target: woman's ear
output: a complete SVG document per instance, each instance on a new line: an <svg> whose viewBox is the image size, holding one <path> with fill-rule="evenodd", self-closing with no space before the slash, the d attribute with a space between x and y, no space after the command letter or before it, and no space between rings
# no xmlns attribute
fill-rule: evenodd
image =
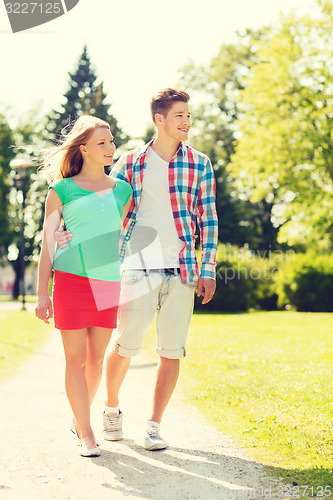
<svg viewBox="0 0 333 500"><path fill-rule="evenodd" d="M80 145L80 151L82 155L87 152L87 150L85 146L86 145Z"/></svg>

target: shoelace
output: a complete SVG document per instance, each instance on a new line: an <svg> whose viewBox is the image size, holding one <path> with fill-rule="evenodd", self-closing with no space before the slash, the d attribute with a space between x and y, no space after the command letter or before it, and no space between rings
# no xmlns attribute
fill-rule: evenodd
<svg viewBox="0 0 333 500"><path fill-rule="evenodd" d="M108 426L115 429L119 428L119 416L121 415L115 416L109 414L105 414L106 421Z"/></svg>
<svg viewBox="0 0 333 500"><path fill-rule="evenodd" d="M147 429L147 431L150 437L155 438L159 438L158 431L158 429L157 428L153 426L149 426Z"/></svg>

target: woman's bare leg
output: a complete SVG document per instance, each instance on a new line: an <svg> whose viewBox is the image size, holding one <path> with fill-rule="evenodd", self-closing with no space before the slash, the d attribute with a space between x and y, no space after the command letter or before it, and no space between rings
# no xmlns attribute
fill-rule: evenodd
<svg viewBox="0 0 333 500"><path fill-rule="evenodd" d="M86 377L89 397L90 405L91 405L95 396L101 381L103 364L105 352L111 338L112 330L110 329L99 327L92 327L87 329L88 330L87 337L87 346L86 369Z"/></svg>
<svg viewBox="0 0 333 500"><path fill-rule="evenodd" d="M66 361L65 384L67 396L73 412L80 438L88 438L92 449L96 444L94 436L90 423L90 402L86 376L87 340L87 329L80 329L78 330L65 330L61 331Z"/></svg>

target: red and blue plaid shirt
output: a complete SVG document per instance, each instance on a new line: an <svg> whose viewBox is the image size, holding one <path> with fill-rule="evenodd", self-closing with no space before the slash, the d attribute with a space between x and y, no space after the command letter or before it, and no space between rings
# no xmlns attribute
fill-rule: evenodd
<svg viewBox="0 0 333 500"><path fill-rule="evenodd" d="M212 166L208 157L181 142L177 151L169 164L169 189L171 205L178 236L184 245L179 255L182 282L189 282L197 280L199 276L199 270L195 250L195 233L197 220L200 228L200 239L202 251L202 263L200 277L215 278L216 252L218 229L218 224L215 203L215 180ZM116 178L124 179L133 187L133 200L124 222L120 242L120 257L122 262L125 256L127 242L130 238L135 223L142 192L142 185L148 147L153 143L151 142L126 154L119 159L112 170L111 175Z"/></svg>

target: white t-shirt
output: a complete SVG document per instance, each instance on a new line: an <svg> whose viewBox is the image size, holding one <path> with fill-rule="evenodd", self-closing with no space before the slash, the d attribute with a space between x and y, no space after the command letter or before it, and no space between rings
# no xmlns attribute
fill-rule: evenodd
<svg viewBox="0 0 333 500"><path fill-rule="evenodd" d="M141 199L136 218L136 222L129 240L127 246L125 258L122 269L141 269L145 268L150 269L160 268L179 267L179 253L184 244L179 238L176 229L171 206L169 190L168 170L169 166L168 162L159 157L151 147L149 147L146 162L146 166L143 176L143 187Z"/></svg>

